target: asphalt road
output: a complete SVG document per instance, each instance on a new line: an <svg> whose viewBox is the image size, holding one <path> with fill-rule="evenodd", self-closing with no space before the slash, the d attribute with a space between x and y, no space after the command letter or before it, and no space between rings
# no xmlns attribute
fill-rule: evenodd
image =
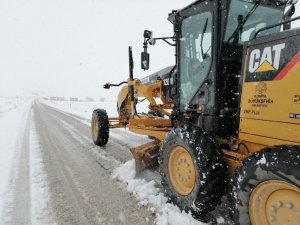
<svg viewBox="0 0 300 225"><path fill-rule="evenodd" d="M123 184L111 178L111 174L114 169L131 158L128 148L139 144L135 136L117 130L111 133L110 141L105 147L101 148L94 145L91 140L90 127L86 124L80 121L72 115L64 113L38 102L33 103L31 113L25 118L26 122L20 144L21 151L18 160L18 169L16 178L12 185L12 198L11 202L6 204L7 208L6 213L6 220L3 224L32 224L31 217L31 209L30 184L31 180L30 169L30 146L29 142L30 126L34 124L39 143L40 151L49 193L49 209L53 211L52 222L65 225L102 224L108 225L123 224L133 225L154 224L155 217L146 207L140 206L135 198L127 192ZM45 224L51 223L46 221Z"/></svg>

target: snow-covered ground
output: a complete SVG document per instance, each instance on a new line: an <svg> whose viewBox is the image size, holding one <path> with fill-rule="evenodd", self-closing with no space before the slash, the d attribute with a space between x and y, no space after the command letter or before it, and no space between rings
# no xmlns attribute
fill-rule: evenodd
<svg viewBox="0 0 300 225"><path fill-rule="evenodd" d="M35 104L33 100L25 99L7 99L1 98L0 123L0 219L5 222L12 223L12 211L16 211L14 204L20 184L20 176L23 176L22 167L28 167L28 177L27 181L30 191L27 198L30 202L28 211L30 224L55 224L51 207L49 201L49 191L47 185L47 178L44 171L38 135L36 132L33 118L32 104ZM115 169L111 175L112 179L122 182L126 187L127 191L133 194L136 198L141 206L146 206L149 211L157 216L155 222L158 225L181 225L185 224L194 225L201 225L202 223L194 219L190 214L180 211L178 207L167 202L167 198L154 180L150 180L142 176L136 176L134 160L130 160ZM79 102L57 101L50 101L42 100L43 103L58 109L64 112L73 114L75 118L89 125L89 121L92 111L96 108L102 108L106 109L109 115L116 115L115 102ZM118 138L138 143L140 138L142 143L146 138L136 134L128 134L128 131L118 129ZM24 151L24 137L28 138L28 161L22 159L21 150ZM128 137L132 135L133 139Z"/></svg>
<svg viewBox="0 0 300 225"><path fill-rule="evenodd" d="M201 225L205 224L194 219L190 214L183 212L176 206L167 202L167 197L163 194L163 190L156 187L158 186L154 180L148 181L144 178L140 176L136 177L136 173L134 160L130 160L120 166L121 167L116 168L112 175L112 179L117 179L125 184L128 192L132 193L136 197L140 204L140 205L147 206L150 211L156 214L156 219L155 223L158 225L182 225L186 224L193 225ZM110 117L111 116L116 116L116 107L111 107L115 105L116 101L104 102L79 102L57 101L50 101L42 100L41 102L56 108L62 111L70 113L74 115L82 117L89 120L94 109L99 108L106 109ZM143 138L143 136L137 135L137 138Z"/></svg>
<svg viewBox="0 0 300 225"><path fill-rule="evenodd" d="M136 178L135 164L134 160L130 160L115 170L112 177L117 179L127 184L127 190L135 196L139 200L139 204L145 206L149 206L148 211L149 210L156 214L156 219L155 223L158 225L186 225L184 224L193 225L204 225L199 221L195 220L190 214L180 211L178 207L171 203L167 203L168 199L167 198L160 189L156 187L155 181L147 181L143 178Z"/></svg>
<svg viewBox="0 0 300 225"><path fill-rule="evenodd" d="M117 116L117 109L116 102L118 101L109 100L101 102L100 101L90 102L69 101L57 101L45 100L41 100L39 101L53 107L72 114L80 116L87 119L90 119L92 115L93 110L99 108L104 109L107 111L108 115L112 117Z"/></svg>
<svg viewBox="0 0 300 225"><path fill-rule="evenodd" d="M45 174L44 167L38 135L36 131L34 121L31 125L30 134L30 160L31 168L30 172L31 184L31 194L32 198L31 209L31 220L32 224L55 225L54 213L52 208L50 204L50 194L47 181L47 178ZM30 115L33 116L33 111Z"/></svg>
<svg viewBox="0 0 300 225"><path fill-rule="evenodd" d="M11 98L4 97L0 97L0 118L6 114L8 112L14 110L18 108L26 102L23 98L19 98L9 97Z"/></svg>
<svg viewBox="0 0 300 225"><path fill-rule="evenodd" d="M31 121L33 99L13 98L1 98L0 111L0 174L0 218L1 224L4 223L14 224L18 220L25 220L20 222L35 224L54 224L53 219L49 205L49 196L46 179L43 169L43 165L41 161L41 153L39 147L38 140L34 125ZM26 189L30 193L19 193ZM15 201L23 203L15 205ZM30 202L22 202L24 199ZM30 215L26 215L29 211ZM27 176L24 175L28 172ZM19 183L24 181L24 183Z"/></svg>
<svg viewBox="0 0 300 225"><path fill-rule="evenodd" d="M4 200L5 191L7 190L10 174L14 160L15 152L15 148L17 144L18 140L20 136L19 131L24 123L22 120L29 110L31 103L24 100L24 99L0 98L1 102L0 103L0 156L0 212L2 212Z"/></svg>

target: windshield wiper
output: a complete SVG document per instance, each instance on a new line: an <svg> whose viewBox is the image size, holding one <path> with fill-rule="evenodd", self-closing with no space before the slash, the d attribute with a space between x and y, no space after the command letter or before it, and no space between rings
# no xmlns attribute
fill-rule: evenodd
<svg viewBox="0 0 300 225"><path fill-rule="evenodd" d="M238 17L238 25L237 27L231 36L228 38L227 43L229 43L233 38L234 40L234 42L238 42L238 41L240 37L240 33L242 30L249 17L253 14L258 7L262 1L263 0L260 0L255 3L255 4L251 9L247 15L243 18L242 17L244 16L240 15Z"/></svg>
<svg viewBox="0 0 300 225"><path fill-rule="evenodd" d="M204 58L203 43L203 38L204 40L203 36L204 38L204 34L206 31L208 23L208 18L207 18L204 25L201 35L201 53L203 60Z"/></svg>

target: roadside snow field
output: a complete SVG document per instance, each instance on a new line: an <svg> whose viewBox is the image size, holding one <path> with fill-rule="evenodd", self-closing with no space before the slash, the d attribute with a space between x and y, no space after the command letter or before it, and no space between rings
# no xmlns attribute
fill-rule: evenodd
<svg viewBox="0 0 300 225"><path fill-rule="evenodd" d="M13 224L20 223L36 225L42 224L47 225L55 224L50 208L48 187L47 180L43 167L41 152L38 139L32 119L32 110L33 99L6 99L6 101L1 101L0 134L0 218L1 224Z"/></svg>
<svg viewBox="0 0 300 225"><path fill-rule="evenodd" d="M203 225L206 224L196 220L191 216L193 215L181 211L178 207L170 203L167 203L167 197L163 193L154 180L148 181L144 178L140 176L136 176L135 164L134 160L130 160L115 169L112 175L112 179L115 179L125 184L128 192L132 193L137 199L140 205L148 207L148 210L156 214L156 219L155 223L158 225ZM115 116L116 108L110 106L115 106L116 101L108 102L71 102L71 107L69 101L50 101L42 100L41 102L65 112L82 117L89 120L94 109L98 108L102 108L106 109L109 116ZM118 136L125 135L121 138L127 138L125 129L118 129L118 131L125 131L123 132L118 132ZM139 135L129 132L138 138L144 139L146 137ZM81 118L76 118L83 122ZM91 123L84 122L89 125ZM132 140L128 139L129 143ZM112 134L113 136L117 134Z"/></svg>
<svg viewBox="0 0 300 225"><path fill-rule="evenodd" d="M4 97L0 97L0 118L7 114L9 111L16 110L16 109L21 107L25 102L27 101L22 98L18 98L8 97L10 98Z"/></svg>
<svg viewBox="0 0 300 225"><path fill-rule="evenodd" d="M15 159L15 150L18 140L23 136L20 134L20 130L24 129L25 124L24 118L26 118L30 110L31 104L31 100L19 99L5 98L1 98L0 107L0 162L0 215L3 210L4 197L5 197L10 177L10 173L12 169Z"/></svg>

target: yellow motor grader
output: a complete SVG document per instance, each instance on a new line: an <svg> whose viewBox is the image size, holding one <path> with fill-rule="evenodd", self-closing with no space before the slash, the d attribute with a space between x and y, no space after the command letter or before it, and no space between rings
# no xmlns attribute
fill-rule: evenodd
<svg viewBox="0 0 300 225"><path fill-rule="evenodd" d="M92 118L92 135L95 144L101 146L107 143L109 136L109 129L127 127L133 132L155 138L148 143L131 149L139 169L144 169L158 160L164 190L169 199L185 211L190 211L202 219L214 209L223 195L230 194L232 218L234 224L273 225L289 224L294 225L300 224L300 29L291 29L291 23L300 17L293 18L296 1L288 0L198 0L180 10L172 11L168 18L174 28L174 37L153 38L150 31L144 31L144 50L141 55L142 60L141 65L145 71L149 68L148 44L154 45L156 41L162 40L175 47L175 66L167 68L140 80L133 77L133 64L131 48L129 48L130 73L128 81L117 84L105 84L105 88L125 84L118 95L118 118L108 118L104 109L95 109ZM137 113L136 106L142 98L149 101L149 113Z"/></svg>

